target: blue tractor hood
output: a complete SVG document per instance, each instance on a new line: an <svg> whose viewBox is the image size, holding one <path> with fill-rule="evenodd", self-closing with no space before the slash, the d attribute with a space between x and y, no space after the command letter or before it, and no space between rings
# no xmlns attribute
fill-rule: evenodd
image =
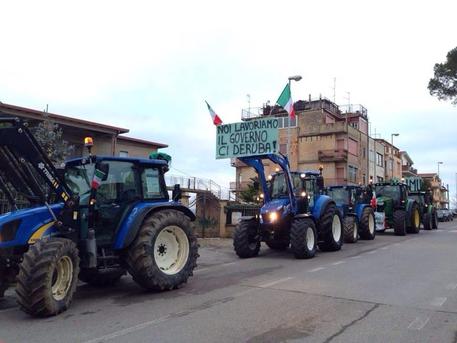
<svg viewBox="0 0 457 343"><path fill-rule="evenodd" d="M39 206L30 208L17 210L0 215L0 248L4 247L21 246L26 245L35 233L38 239L56 230L53 226L54 220L49 210L46 206ZM63 208L64 204L61 203L50 205L53 212L58 215Z"/></svg>
<svg viewBox="0 0 457 343"><path fill-rule="evenodd" d="M289 198L280 198L278 199L274 199L269 202L265 204L264 204L260 210L260 214L263 215L271 212L278 211L282 211L282 214L289 214L284 212L290 212L290 203ZM287 211L284 210L287 209Z"/></svg>

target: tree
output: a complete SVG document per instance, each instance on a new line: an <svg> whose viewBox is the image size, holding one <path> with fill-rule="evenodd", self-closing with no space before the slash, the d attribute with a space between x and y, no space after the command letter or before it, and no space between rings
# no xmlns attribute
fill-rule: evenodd
<svg viewBox="0 0 457 343"><path fill-rule="evenodd" d="M64 162L67 156L69 156L74 149L74 145L69 145L68 142L63 139L63 130L57 124L47 117L35 127L32 127L31 130L34 136L43 149L50 159L56 166Z"/></svg>
<svg viewBox="0 0 457 343"><path fill-rule="evenodd" d="M445 63L436 63L434 67L434 77L429 81L428 88L432 96L437 96L439 100L452 100L453 105L457 105L457 47L447 53L447 59Z"/></svg>
<svg viewBox="0 0 457 343"><path fill-rule="evenodd" d="M257 177L253 178L251 178L251 183L247 185L247 189L240 192L240 197L244 202L251 203L259 203L260 199L258 198L259 194L259 182Z"/></svg>

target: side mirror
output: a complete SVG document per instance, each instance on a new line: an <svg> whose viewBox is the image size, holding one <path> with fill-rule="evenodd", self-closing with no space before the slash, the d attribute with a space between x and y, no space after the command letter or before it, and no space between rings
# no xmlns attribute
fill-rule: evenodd
<svg viewBox="0 0 457 343"><path fill-rule="evenodd" d="M106 181L108 177L109 169L109 164L107 163L101 162L97 162L95 168L97 173L97 169L99 171L101 175L100 176L101 181Z"/></svg>
<svg viewBox="0 0 457 343"><path fill-rule="evenodd" d="M182 191L179 184L175 184L172 193L172 200L177 202L178 201L182 198Z"/></svg>

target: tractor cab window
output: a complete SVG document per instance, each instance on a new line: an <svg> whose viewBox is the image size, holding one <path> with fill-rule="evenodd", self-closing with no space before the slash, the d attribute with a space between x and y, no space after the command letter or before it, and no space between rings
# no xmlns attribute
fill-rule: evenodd
<svg viewBox="0 0 457 343"><path fill-rule="evenodd" d="M110 168L107 179L103 181L98 189L96 198L98 204L117 203L127 203L136 200L140 198L140 192L137 186L138 184L136 177L136 169L132 163L120 161L109 161Z"/></svg>
<svg viewBox="0 0 457 343"><path fill-rule="evenodd" d="M334 200L336 204L341 205L345 205L349 204L349 199L348 194L346 189L342 188L333 188L328 191L328 195Z"/></svg>
<svg viewBox="0 0 457 343"><path fill-rule="evenodd" d="M66 168L64 177L66 183L70 188L72 192L80 197L80 205L88 205L90 195L91 187L91 182L93 177L94 169L94 164L88 164L86 165L80 165L70 166Z"/></svg>
<svg viewBox="0 0 457 343"><path fill-rule="evenodd" d="M400 200L401 195L401 191L400 187L393 185L384 185L380 186L376 186L375 190L377 198L378 197L384 196L392 198L395 202L399 202Z"/></svg>
<svg viewBox="0 0 457 343"><path fill-rule="evenodd" d="M271 199L275 199L288 196L286 179L283 173L274 176L273 180L272 178L270 193L271 191Z"/></svg>
<svg viewBox="0 0 457 343"><path fill-rule="evenodd" d="M162 186L161 178L161 174L159 168L145 168L142 174L141 179L144 199L148 200L155 199L163 199L169 197Z"/></svg>

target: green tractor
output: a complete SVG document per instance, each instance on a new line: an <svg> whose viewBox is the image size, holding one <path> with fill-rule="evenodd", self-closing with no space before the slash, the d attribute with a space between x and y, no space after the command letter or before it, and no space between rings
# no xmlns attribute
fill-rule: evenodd
<svg viewBox="0 0 457 343"><path fill-rule="evenodd" d="M408 197L408 187L405 183L397 182L384 182L375 184L376 204L376 210L375 214L376 224L376 231L384 232L387 229L393 229L395 234L396 235L403 236L407 233L419 233L421 220L420 207L417 201Z"/></svg>
<svg viewBox="0 0 457 343"><path fill-rule="evenodd" d="M436 208L433 205L431 196L429 192L421 191L409 192L409 197L417 202L420 208L421 220L424 230L438 229L438 221Z"/></svg>

